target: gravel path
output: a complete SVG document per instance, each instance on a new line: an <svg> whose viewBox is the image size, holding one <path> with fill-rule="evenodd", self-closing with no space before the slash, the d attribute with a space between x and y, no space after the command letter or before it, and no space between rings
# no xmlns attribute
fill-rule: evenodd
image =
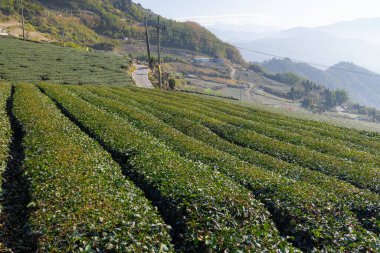
<svg viewBox="0 0 380 253"><path fill-rule="evenodd" d="M147 88L154 88L148 77L148 71L149 71L148 67L144 65L134 64L135 68L136 68L132 75L132 77L138 87Z"/></svg>

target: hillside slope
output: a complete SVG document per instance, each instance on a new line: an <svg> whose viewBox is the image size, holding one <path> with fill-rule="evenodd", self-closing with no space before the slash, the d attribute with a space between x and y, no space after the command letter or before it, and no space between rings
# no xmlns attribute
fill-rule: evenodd
<svg viewBox="0 0 380 253"><path fill-rule="evenodd" d="M84 52L80 50L71 49L48 44L33 43L15 39L0 38L0 81L19 82L35 82L47 81L52 83L67 84L108 84L121 85L133 82L127 73L127 69L131 60L124 57L119 57L112 54L96 52Z"/></svg>
<svg viewBox="0 0 380 253"><path fill-rule="evenodd" d="M59 1L55 0L51 1L41 0L34 1L30 0L25 0L25 14L28 29L32 30L35 29L41 32L49 34L57 40L61 41L62 37L66 41L86 46L94 46L105 42L109 42L108 38L115 39L111 42L127 38L130 40L144 40L144 17L147 17L151 33L152 44L156 43L155 28L158 15L128 0L83 0L79 1L67 0ZM239 52L236 48L226 44L206 29L195 23L187 22L183 23L163 18L161 20L166 29L163 31L162 42L164 46L174 47L196 51L216 57L224 57L239 63L243 62ZM20 4L12 1L1 1L0 8L3 18L19 18L20 8Z"/></svg>
<svg viewBox="0 0 380 253"><path fill-rule="evenodd" d="M262 64L263 67L274 73L283 73L292 72L320 84L326 85L328 88L333 89L342 88L348 91L352 100L358 103L380 108L380 76L371 72L352 63L342 62L335 65L325 71L318 69L303 63L296 63L288 59L281 60L273 59ZM340 71L344 69L348 71Z"/></svg>

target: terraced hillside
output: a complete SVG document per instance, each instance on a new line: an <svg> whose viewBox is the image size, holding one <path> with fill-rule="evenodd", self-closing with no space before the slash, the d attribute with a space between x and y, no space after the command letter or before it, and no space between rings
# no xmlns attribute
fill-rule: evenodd
<svg viewBox="0 0 380 253"><path fill-rule="evenodd" d="M34 43L15 39L0 38L0 81L17 82L39 82L43 81L52 83L63 84L107 84L122 85L130 82L130 77L127 73L127 69L131 60L123 57L116 57L113 53L89 52L47 44Z"/></svg>
<svg viewBox="0 0 380 253"><path fill-rule="evenodd" d="M1 204L4 210L0 218L2 225L0 241L3 248L21 252L248 252L380 252L380 246L380 135L338 127L319 122L297 119L242 106L219 99L173 92L140 89L135 87L54 85L2 84L0 88L1 140L0 160L5 176L17 169L23 173L13 172L13 177L7 177L16 186L25 180L28 186L19 191L8 187ZM24 212L11 212L19 209L10 199L24 197ZM18 229L9 229L10 219Z"/></svg>

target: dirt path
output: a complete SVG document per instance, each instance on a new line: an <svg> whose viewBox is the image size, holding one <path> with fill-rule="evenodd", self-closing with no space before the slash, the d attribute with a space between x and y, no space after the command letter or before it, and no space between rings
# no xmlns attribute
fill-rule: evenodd
<svg viewBox="0 0 380 253"><path fill-rule="evenodd" d="M22 27L21 23L15 20L11 20L1 23L0 24L0 30L2 30L8 35L12 37L21 38L22 36ZM53 42L53 40L49 38L49 35L36 31L26 31L26 38L42 42Z"/></svg>
<svg viewBox="0 0 380 253"><path fill-rule="evenodd" d="M236 69L232 67L231 69L230 76L231 80L234 80L236 75Z"/></svg>

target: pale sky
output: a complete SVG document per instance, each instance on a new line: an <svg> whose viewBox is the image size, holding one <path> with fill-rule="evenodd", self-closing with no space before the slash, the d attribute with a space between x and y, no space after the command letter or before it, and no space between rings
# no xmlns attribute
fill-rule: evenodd
<svg viewBox="0 0 380 253"><path fill-rule="evenodd" d="M301 26L312 27L331 24L336 22L352 20L360 18L367 18L380 17L380 0L134 0L134 2L140 3L145 7L165 17L175 19L181 21L189 20L198 22L205 26L216 24L236 24L240 25L249 24L253 24L283 28L289 28Z"/></svg>

